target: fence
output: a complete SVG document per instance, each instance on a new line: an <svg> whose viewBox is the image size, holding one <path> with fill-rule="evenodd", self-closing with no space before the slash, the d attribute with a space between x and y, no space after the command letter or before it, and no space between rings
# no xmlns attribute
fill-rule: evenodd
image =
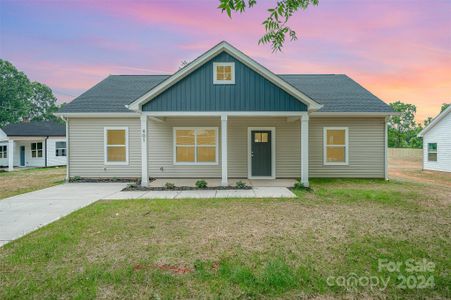
<svg viewBox="0 0 451 300"><path fill-rule="evenodd" d="M408 160L421 161L422 159L422 149L404 148L388 148L388 157L389 159L400 160Z"/></svg>

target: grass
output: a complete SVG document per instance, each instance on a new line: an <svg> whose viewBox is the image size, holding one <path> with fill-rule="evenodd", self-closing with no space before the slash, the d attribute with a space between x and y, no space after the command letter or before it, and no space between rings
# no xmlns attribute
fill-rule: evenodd
<svg viewBox="0 0 451 300"><path fill-rule="evenodd" d="M165 299L184 298L326 298L450 298L451 216L449 188L409 182L372 180L330 180L318 179L312 181L313 192L297 191L298 199L223 199L100 201L7 245L0 249L0 299L33 298L161 298ZM368 286L346 287L328 284L328 277L352 276L390 278L387 288L382 290ZM400 262L426 260L435 263L434 271L409 273L404 266L398 273L378 269L378 259ZM433 276L435 287L421 289L399 289L399 275L413 275Z"/></svg>
<svg viewBox="0 0 451 300"><path fill-rule="evenodd" d="M9 197L41 189L63 183L65 178L66 171L66 167L54 167L50 168L38 168L18 170L11 172L0 172L0 200Z"/></svg>

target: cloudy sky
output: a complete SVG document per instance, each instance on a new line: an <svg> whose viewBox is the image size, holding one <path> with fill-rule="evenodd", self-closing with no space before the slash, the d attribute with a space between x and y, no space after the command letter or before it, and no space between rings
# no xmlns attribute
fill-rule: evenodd
<svg viewBox="0 0 451 300"><path fill-rule="evenodd" d="M172 74L183 60L191 60L223 39L228 41L276 73L346 73L386 102L399 100L417 105L418 120L438 114L441 103L451 101L451 0L320 0L319 6L310 8L295 15L289 24L298 32L299 40L287 44L283 52L274 54L269 47L257 45L258 38L264 33L261 23L266 15L266 11L275 1L263 0L257 1L258 6L241 15L237 15L230 19L216 8L219 3L215 0L148 0L134 1L54 0L50 1L0 0L0 58L9 60L33 80L43 82L52 88L60 102L69 101L110 74Z"/></svg>

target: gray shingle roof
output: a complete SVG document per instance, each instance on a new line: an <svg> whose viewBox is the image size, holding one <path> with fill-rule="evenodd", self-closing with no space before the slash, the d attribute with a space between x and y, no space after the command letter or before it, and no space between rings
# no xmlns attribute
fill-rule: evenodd
<svg viewBox="0 0 451 300"><path fill-rule="evenodd" d="M64 124L57 123L52 121L33 121L33 122L10 124L1 129L6 133L7 136L66 136L66 129Z"/></svg>
<svg viewBox="0 0 451 300"><path fill-rule="evenodd" d="M381 100L346 75L340 74L319 74L315 75L307 74L294 74L292 75L278 75L283 79L308 96L317 102L324 105L320 112L392 112L391 108ZM59 113L77 113L90 112L94 113L105 112L131 112L124 106L129 104L150 90L164 80L170 75L111 75L60 109Z"/></svg>

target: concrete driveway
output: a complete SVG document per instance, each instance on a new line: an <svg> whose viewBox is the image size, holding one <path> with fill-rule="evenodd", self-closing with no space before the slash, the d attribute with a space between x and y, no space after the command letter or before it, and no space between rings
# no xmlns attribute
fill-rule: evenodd
<svg viewBox="0 0 451 300"><path fill-rule="evenodd" d="M118 192L127 185L123 183L69 183L48 188L8 198L0 201L0 246L5 244L71 213L96 201Z"/></svg>

